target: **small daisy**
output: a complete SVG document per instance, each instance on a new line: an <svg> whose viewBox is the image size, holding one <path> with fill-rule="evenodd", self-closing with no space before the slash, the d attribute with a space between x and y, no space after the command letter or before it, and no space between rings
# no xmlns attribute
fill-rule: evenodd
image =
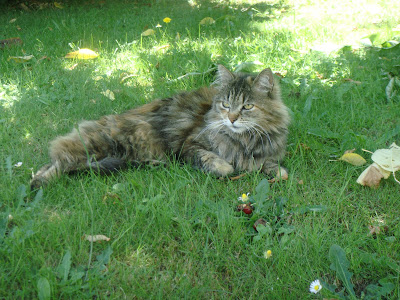
<svg viewBox="0 0 400 300"><path fill-rule="evenodd" d="M163 19L163 22L167 23L171 22L172 19L168 17L167 17Z"/></svg>
<svg viewBox="0 0 400 300"><path fill-rule="evenodd" d="M322 286L319 280L317 279L318 280L314 280L311 284L309 289L311 293L317 294L322 288Z"/></svg>
<svg viewBox="0 0 400 300"><path fill-rule="evenodd" d="M264 252L264 255L265 259L269 259L272 255L272 251L270 250L268 250Z"/></svg>
<svg viewBox="0 0 400 300"><path fill-rule="evenodd" d="M158 25L157 23L156 28L161 28L163 26L159 24Z"/></svg>
<svg viewBox="0 0 400 300"><path fill-rule="evenodd" d="M251 193L246 193L248 194L242 194L242 196L237 198L239 199L237 200L244 202L248 202L249 200L249 194Z"/></svg>

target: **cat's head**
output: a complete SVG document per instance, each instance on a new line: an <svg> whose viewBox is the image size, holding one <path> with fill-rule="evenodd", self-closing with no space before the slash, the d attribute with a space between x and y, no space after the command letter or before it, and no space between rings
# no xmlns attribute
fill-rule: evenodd
<svg viewBox="0 0 400 300"><path fill-rule="evenodd" d="M280 97L280 92L278 84L274 79L272 71L268 68L261 71L258 75L235 73L231 72L223 66L219 64L218 68L217 79L214 85L218 90L213 100L213 105L212 122L218 123L220 128L225 132L233 134L240 134L247 133L255 135L264 133L279 132L282 128L286 128L289 122L289 118L287 110Z"/></svg>

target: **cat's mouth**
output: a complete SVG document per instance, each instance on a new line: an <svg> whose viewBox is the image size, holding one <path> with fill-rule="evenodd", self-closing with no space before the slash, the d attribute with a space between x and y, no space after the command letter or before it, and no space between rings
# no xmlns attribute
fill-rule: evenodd
<svg viewBox="0 0 400 300"><path fill-rule="evenodd" d="M235 133L240 134L246 131L246 128L240 124L236 122L235 123L227 122L226 123L226 127L230 128L228 129Z"/></svg>

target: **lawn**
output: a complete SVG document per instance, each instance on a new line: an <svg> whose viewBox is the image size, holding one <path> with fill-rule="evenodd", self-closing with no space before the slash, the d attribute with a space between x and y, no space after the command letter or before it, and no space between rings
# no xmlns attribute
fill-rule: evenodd
<svg viewBox="0 0 400 300"><path fill-rule="evenodd" d="M400 48L390 41L400 41L400 2L396 0L206 1L128 1L92 1L82 2L26 2L25 6L0 7L0 40L20 38L0 46L0 298L5 299L183 299L316 299L329 298L398 299L400 295L400 186L392 175L376 188L364 187L355 182L371 161L370 151L387 148L394 142L400 145L400 87L395 85L387 96L386 90L391 78L399 78ZM82 119L96 119L105 114L119 113L157 98L170 96L179 91L193 89L213 83L217 63L234 70L257 72L269 66L279 77L284 101L290 109L292 120L285 164L289 171L289 180L268 184L263 174L253 173L231 180L221 180L173 160L169 165L124 170L108 177L89 173L63 177L39 192L29 192L31 174L49 161L48 143L57 136L68 132ZM249 193L256 205L251 216L236 210L240 195ZM367 160L367 165L357 166L338 160L350 148ZM100 55L92 60L68 59L65 54L87 47ZM317 294L309 292L311 282L318 279L323 287ZM94 241L87 237L103 234L108 240ZM267 224L252 227L260 217Z"/></svg>

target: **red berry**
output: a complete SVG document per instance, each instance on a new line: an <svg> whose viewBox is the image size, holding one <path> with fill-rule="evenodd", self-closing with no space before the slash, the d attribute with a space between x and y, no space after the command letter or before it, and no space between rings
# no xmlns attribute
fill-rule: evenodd
<svg viewBox="0 0 400 300"><path fill-rule="evenodd" d="M252 213L253 209L250 205L246 205L243 209L242 211L246 214L250 214Z"/></svg>

